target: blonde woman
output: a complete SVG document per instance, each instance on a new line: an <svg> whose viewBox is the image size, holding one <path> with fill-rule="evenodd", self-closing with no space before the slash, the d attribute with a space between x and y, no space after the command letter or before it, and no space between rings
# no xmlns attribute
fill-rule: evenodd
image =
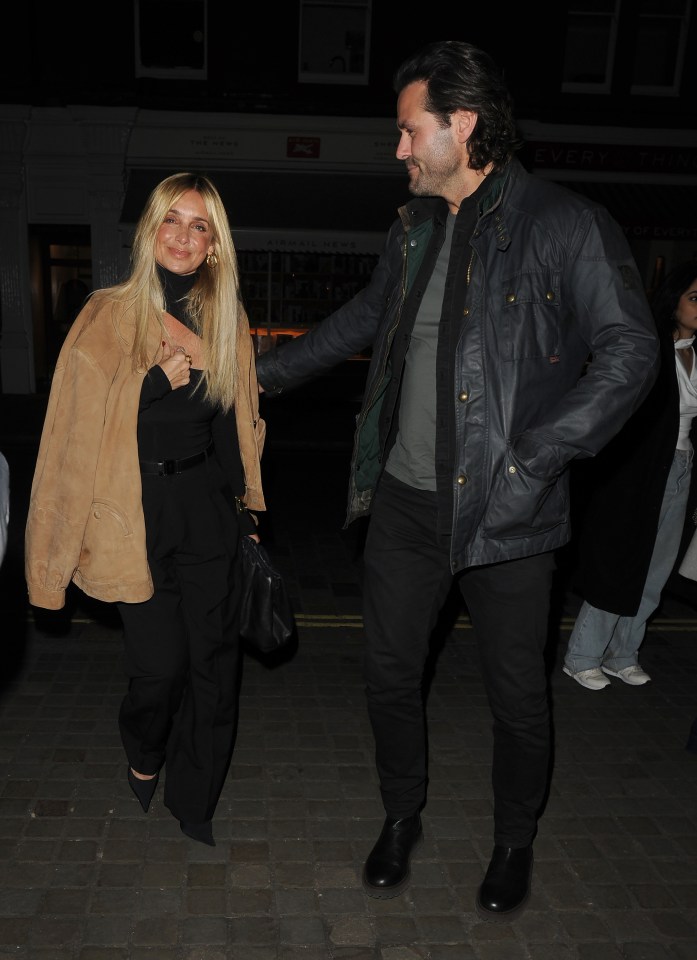
<svg viewBox="0 0 697 960"><path fill-rule="evenodd" d="M250 511L265 510L259 463L264 440L251 337L240 297L236 256L224 205L211 179L192 173L178 173L160 182L150 195L135 231L129 275L121 284L93 292L68 332L55 369L32 489L26 534L26 576L31 604L55 610L63 606L70 581L92 597L117 604L123 622L127 686L118 721L128 762L127 781L146 813L164 767L164 801L187 836L213 846L212 820L230 762L237 719L239 659L237 574L240 536L256 534Z"/></svg>

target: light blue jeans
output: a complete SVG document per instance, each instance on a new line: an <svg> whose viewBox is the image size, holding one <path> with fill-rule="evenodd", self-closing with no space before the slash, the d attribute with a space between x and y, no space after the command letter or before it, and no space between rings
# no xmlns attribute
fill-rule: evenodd
<svg viewBox="0 0 697 960"><path fill-rule="evenodd" d="M631 617L617 615L597 608L584 601L581 607L568 643L564 664L570 672L576 673L604 665L616 672L638 663L638 652L645 635L647 620L659 605L663 589L673 568L681 541L689 491L693 451L676 450L663 497L656 539L639 608L635 616ZM623 574L618 569L618 578ZM635 522L642 522L639 516Z"/></svg>

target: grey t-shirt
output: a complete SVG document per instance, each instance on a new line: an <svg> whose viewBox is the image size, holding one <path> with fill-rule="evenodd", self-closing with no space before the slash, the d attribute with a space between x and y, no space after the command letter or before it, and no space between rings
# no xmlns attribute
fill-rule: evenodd
<svg viewBox="0 0 697 960"><path fill-rule="evenodd" d="M421 489L436 491L437 486L435 464L436 418L436 362L439 326L442 310L446 277L456 216L448 212L445 238L416 316L404 366L399 412L399 428L385 467L386 471L408 485Z"/></svg>

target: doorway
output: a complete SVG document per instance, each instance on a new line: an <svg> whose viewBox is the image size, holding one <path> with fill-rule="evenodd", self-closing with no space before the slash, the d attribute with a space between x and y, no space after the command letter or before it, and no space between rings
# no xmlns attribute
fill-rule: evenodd
<svg viewBox="0 0 697 960"><path fill-rule="evenodd" d="M48 393L58 354L69 329L92 287L91 239L89 225L32 225L30 229L29 240L36 389L37 393Z"/></svg>

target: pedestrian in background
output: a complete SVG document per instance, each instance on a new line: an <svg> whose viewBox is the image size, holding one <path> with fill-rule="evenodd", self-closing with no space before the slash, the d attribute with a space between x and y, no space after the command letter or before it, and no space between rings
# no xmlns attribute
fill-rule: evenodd
<svg viewBox="0 0 697 960"><path fill-rule="evenodd" d="M660 604L662 592L674 566L682 538L690 488L695 435L694 418L697 413L697 371L695 363L694 341L697 328L697 259L680 264L668 274L651 299L661 347L661 369L650 393L618 434L588 467L586 480L594 489L582 519L578 558L577 589L583 600L565 652L563 672L589 690L601 690L610 684L610 676L637 687L652 679L639 663L638 654L646 632L647 620Z"/></svg>
<svg viewBox="0 0 697 960"><path fill-rule="evenodd" d="M227 215L218 191L207 177L185 172L166 178L152 190L135 230L130 273L121 284L92 293L67 334L53 379L32 488L26 532L26 573L30 603L50 609L61 609L71 580L90 597L117 604L123 623L128 689L120 708L119 726L128 761L127 781L147 813L163 765L166 773L164 800L187 836L213 846L212 820L231 759L237 721L239 664L239 543L241 534L257 535L251 515L237 510L236 496L251 510L263 510L260 458L264 439L250 330L240 298L237 263Z"/></svg>
<svg viewBox="0 0 697 960"><path fill-rule="evenodd" d="M692 535L681 563L678 570L679 574L693 581L697 581L697 529ZM696 716L691 725L685 747L690 753L697 754L697 718ZM696 278L693 282L693 291L691 301L693 311L697 311L697 269L695 269ZM693 513L692 519L697 523L697 509ZM697 266L697 259L691 262Z"/></svg>
<svg viewBox="0 0 697 960"><path fill-rule="evenodd" d="M556 549L569 541L569 463L596 454L621 427L649 389L655 375L658 342L642 282L621 229L602 208L550 182L529 175L514 155L519 147L510 94L490 55L463 41L433 42L401 65L396 73L398 158L405 166L413 198L400 209L368 286L310 332L258 358L257 377L269 395L297 385L371 345L372 357L354 445L347 522L371 514L364 556L365 678L385 820L364 867L363 886L368 895L386 899L403 893L409 882L411 854L421 840L428 773L422 678L431 634L455 577L470 613L493 717L494 847L475 905L482 918L507 921L524 907L530 892L534 838L549 783L550 727L544 654Z"/></svg>

